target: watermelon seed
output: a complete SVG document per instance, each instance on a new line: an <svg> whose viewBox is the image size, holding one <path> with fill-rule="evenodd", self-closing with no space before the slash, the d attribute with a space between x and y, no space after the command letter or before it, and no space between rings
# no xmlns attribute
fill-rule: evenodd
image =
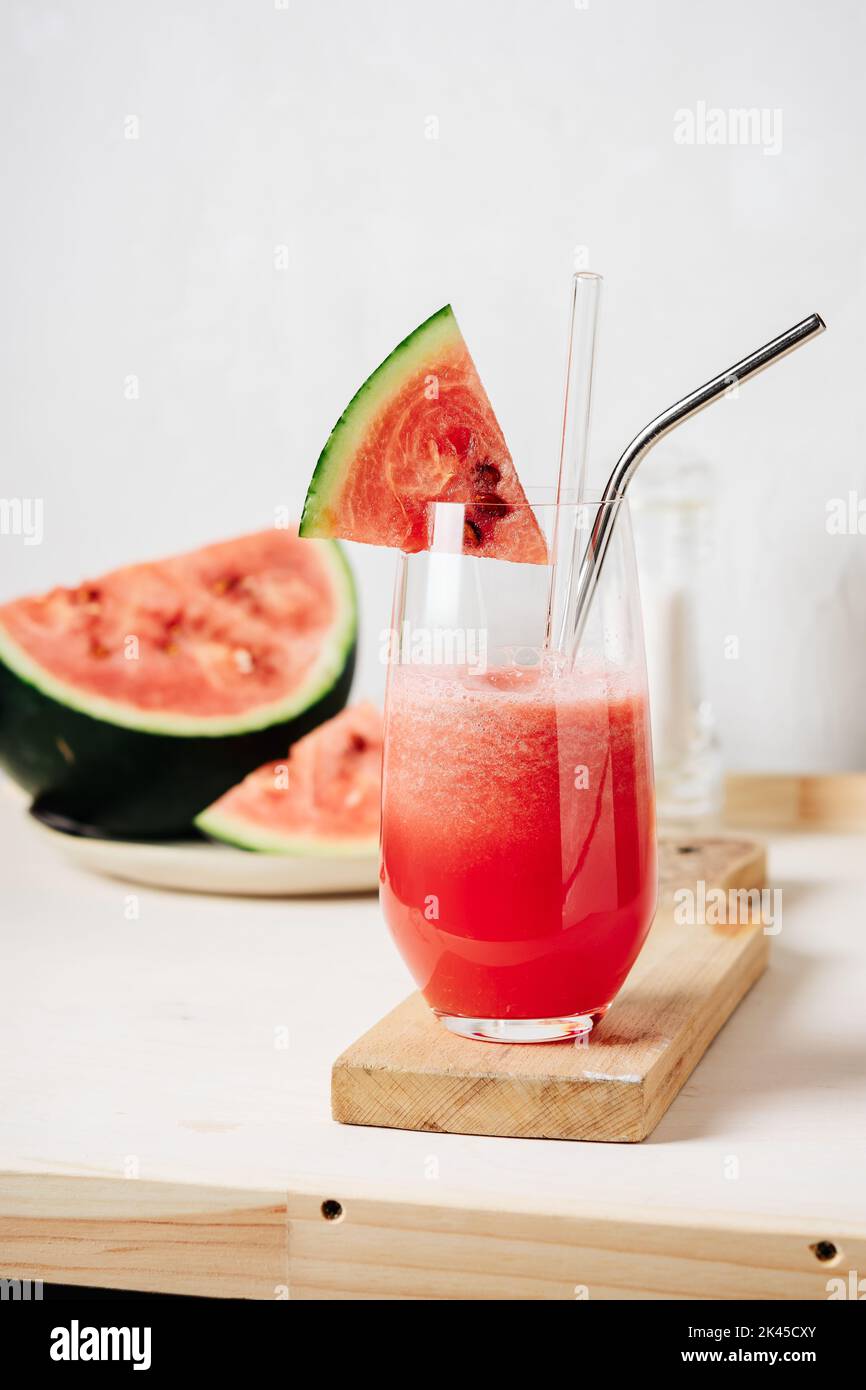
<svg viewBox="0 0 866 1390"><path fill-rule="evenodd" d="M75 754L67 743L63 738L58 736L55 741L57 748L64 760L69 766L75 763Z"/></svg>
<svg viewBox="0 0 866 1390"><path fill-rule="evenodd" d="M476 496L474 500L477 505L483 505L485 509L485 514L489 516L500 516L508 514L510 510L509 504L502 499L497 493L493 492L491 493L482 493Z"/></svg>
<svg viewBox="0 0 866 1390"><path fill-rule="evenodd" d="M239 575L224 575L215 580L212 586L213 592L219 596L230 593L237 588L241 581Z"/></svg>
<svg viewBox="0 0 866 1390"><path fill-rule="evenodd" d="M475 465L473 470L475 479L479 484L493 488L501 479L501 470L488 460Z"/></svg>

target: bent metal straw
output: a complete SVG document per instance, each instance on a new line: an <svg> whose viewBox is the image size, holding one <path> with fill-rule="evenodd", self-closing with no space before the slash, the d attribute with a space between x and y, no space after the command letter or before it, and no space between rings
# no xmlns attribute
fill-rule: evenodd
<svg viewBox="0 0 866 1390"><path fill-rule="evenodd" d="M602 494L602 503L607 504L622 498L641 461L656 443L683 422L703 409L739 383L754 375L825 330L826 324L816 312L803 320L689 394L657 416L637 434L619 458ZM617 508L609 505L601 505L598 509L590 537L581 563L576 593L574 626L571 651L576 652L609 544Z"/></svg>

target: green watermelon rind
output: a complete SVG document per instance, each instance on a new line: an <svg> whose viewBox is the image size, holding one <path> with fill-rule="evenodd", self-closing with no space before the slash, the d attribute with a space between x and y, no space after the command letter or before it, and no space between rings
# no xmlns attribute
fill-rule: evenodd
<svg viewBox="0 0 866 1390"><path fill-rule="evenodd" d="M329 536L326 512L337 500L352 460L368 431L389 401L397 395L405 383L423 369L434 373L438 356L444 348L462 343L462 337L450 303L434 313L401 342L365 381L355 394L332 430L318 460L306 497L299 530L301 537Z"/></svg>
<svg viewBox="0 0 866 1390"><path fill-rule="evenodd" d="M0 664L15 677L56 703L100 722L141 733L183 738L223 738L235 734L254 732L291 719L311 707L334 686L346 664L357 635L357 597L353 577L341 548L336 541L317 541L323 561L330 574L336 601L336 616L330 632L323 636L320 657L303 682L286 697L231 716L197 716L141 709L85 692L54 676L31 658L7 635L0 622Z"/></svg>
<svg viewBox="0 0 866 1390"><path fill-rule="evenodd" d="M378 835L361 837L308 834L285 835L255 826L239 817L209 808L195 818L195 826L210 838L240 849L287 857L359 859L367 859L378 854L379 841Z"/></svg>

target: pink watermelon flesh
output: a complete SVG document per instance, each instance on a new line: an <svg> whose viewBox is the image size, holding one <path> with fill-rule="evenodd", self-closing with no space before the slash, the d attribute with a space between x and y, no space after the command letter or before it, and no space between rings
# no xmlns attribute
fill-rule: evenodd
<svg viewBox="0 0 866 1390"><path fill-rule="evenodd" d="M273 852L300 852L339 845L341 849L372 850L378 841L382 744L382 715L371 703L363 703L344 710L293 745L286 759L267 764L249 775L197 818L197 825L210 836L246 847Z"/></svg>
<svg viewBox="0 0 866 1390"><path fill-rule="evenodd" d="M303 536L338 537L416 552L430 547L428 504L432 501L464 503L463 553L544 565L548 557L544 538L526 499L501 430L450 305L417 328L377 369L349 404L322 452L308 493L300 530Z"/></svg>
<svg viewBox="0 0 866 1390"><path fill-rule="evenodd" d="M41 596L23 598L0 606L0 642L46 677L74 691L79 699L104 701L146 727L149 714L160 720L230 720L279 703L313 679L326 642L341 623L341 607L345 605L345 566L334 547L313 548L291 531L272 529L160 561L129 566L73 588L56 588Z"/></svg>

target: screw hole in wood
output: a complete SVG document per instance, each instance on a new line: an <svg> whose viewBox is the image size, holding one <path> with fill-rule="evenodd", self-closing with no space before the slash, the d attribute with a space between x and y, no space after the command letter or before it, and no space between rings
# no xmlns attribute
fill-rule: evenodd
<svg viewBox="0 0 866 1390"><path fill-rule="evenodd" d="M833 1242L822 1240L813 1244L809 1247L819 1262L824 1263L836 1262L840 1257L840 1253L837 1247Z"/></svg>
<svg viewBox="0 0 866 1390"><path fill-rule="evenodd" d="M342 1220L344 1216L343 1207L339 1201L332 1199L327 1199L322 1202L320 1209L322 1216L326 1221L335 1222Z"/></svg>

